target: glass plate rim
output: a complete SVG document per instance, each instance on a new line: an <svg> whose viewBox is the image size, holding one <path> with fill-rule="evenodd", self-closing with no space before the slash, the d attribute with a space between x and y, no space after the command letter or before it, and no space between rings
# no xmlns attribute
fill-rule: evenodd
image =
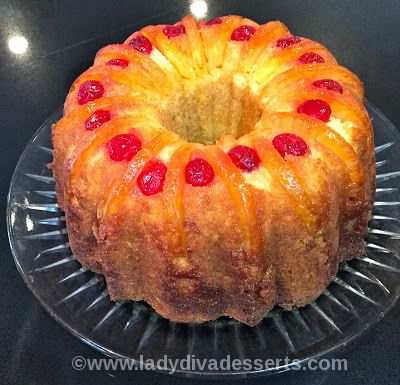
<svg viewBox="0 0 400 385"><path fill-rule="evenodd" d="M140 364L139 360L127 357L117 353L97 343L90 338L82 335L71 327L55 312L51 309L51 305L47 303L38 293L22 268L16 254L16 250L12 233L10 199L12 192L12 188L17 177L17 171L31 145L39 135L41 131L50 121L54 121L55 117L59 115L63 108L62 104L50 115L45 120L35 132L24 148L15 166L11 180L7 196L6 217L7 234L13 258L18 271L26 285L45 311L64 329L83 342L97 351L111 358L125 358L133 361L136 366ZM290 363L289 364L277 366L273 368L235 372L205 372L198 370L190 370L186 371L178 369L172 375L182 377L220 379L223 377L237 377L266 376L284 372L290 370L297 365L304 365L311 359L317 359L328 354L341 349L360 337L367 329L376 324L389 312L398 301L400 297L400 290L386 307L373 318L363 325L363 327L356 333L341 340L329 348ZM373 110L385 123L387 127L391 132L400 142L400 134L395 126L383 113L380 109L366 99L365 104L367 108ZM151 372L166 374L166 369L162 368L153 368Z"/></svg>

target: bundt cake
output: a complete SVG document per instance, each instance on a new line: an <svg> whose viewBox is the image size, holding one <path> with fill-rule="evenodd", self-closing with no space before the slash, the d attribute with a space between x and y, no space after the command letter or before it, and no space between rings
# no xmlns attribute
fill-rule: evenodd
<svg viewBox="0 0 400 385"><path fill-rule="evenodd" d="M53 126L54 161L51 165L55 178L59 205L65 210L71 249L82 265L105 276L111 300L145 300L162 316L177 322L200 322L226 315L253 327L277 304L288 309L310 303L324 290L336 273L340 262L363 252L375 183L375 168L372 125L365 108L362 82L351 72L338 65L332 54L319 43L291 34L283 23L274 21L261 25L240 16L227 16L199 22L189 15L174 25L147 26L129 37L124 43L106 46L97 53L93 65L74 82L66 99L63 118Z"/></svg>

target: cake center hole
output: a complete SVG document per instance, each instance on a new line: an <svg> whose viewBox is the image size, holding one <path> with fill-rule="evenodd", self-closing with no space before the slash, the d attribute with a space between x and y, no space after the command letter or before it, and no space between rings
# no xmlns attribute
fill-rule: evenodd
<svg viewBox="0 0 400 385"><path fill-rule="evenodd" d="M257 96L252 92L248 86L235 84L233 79L226 78L215 81L199 80L191 86L186 85L177 91L170 97L161 114L164 126L169 130L175 132L187 141L209 145L214 144L222 135L231 135L236 139L252 131L255 125L260 118L262 110Z"/></svg>

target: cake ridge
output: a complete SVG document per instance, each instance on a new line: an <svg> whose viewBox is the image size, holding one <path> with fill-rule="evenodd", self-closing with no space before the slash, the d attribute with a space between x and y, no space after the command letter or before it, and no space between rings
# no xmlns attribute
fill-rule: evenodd
<svg viewBox="0 0 400 385"><path fill-rule="evenodd" d="M178 238L177 247L172 250L172 254L177 251L180 257L187 258L187 252L185 231L184 229L185 217L183 201L184 187L184 181L182 164L186 164L192 156L193 151L196 145L191 143L186 143L177 147L171 157L171 160L167 174L168 178L166 178L165 190L166 202L166 209L170 214L171 218L176 217L176 230L178 234ZM169 178L170 183L166 182ZM173 209L172 213L169 207Z"/></svg>
<svg viewBox="0 0 400 385"><path fill-rule="evenodd" d="M234 168L228 156L217 146L211 146L206 149L206 153L214 168L223 181L227 186L228 190L232 197L239 211L242 233L248 252L257 254L261 238L259 234L252 196L250 189L245 185L244 180L240 173Z"/></svg>

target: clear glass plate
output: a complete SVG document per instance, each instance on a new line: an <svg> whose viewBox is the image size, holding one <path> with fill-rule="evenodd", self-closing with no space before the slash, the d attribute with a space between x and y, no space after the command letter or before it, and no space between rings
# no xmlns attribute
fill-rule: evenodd
<svg viewBox="0 0 400 385"><path fill-rule="evenodd" d="M247 370L179 370L175 373L193 376L214 376L238 374L244 375L276 372L289 369L293 363L283 363L286 357L304 362L311 358L316 358L347 343L380 319L400 296L400 198L399 194L400 180L400 135L393 125L373 105L367 104L374 126L377 161L377 181L376 198L368 237L366 241L367 253L341 265L339 272L326 291L312 304L289 312L276 307L258 326L252 328L227 318L196 325L173 323L159 316L145 303L128 301L111 302L103 278L81 267L72 254L69 247L64 215L57 203L52 174L46 165L52 160L51 125L62 116L61 108L51 116L39 129L22 154L12 179L8 200L7 221L10 242L16 265L26 283L50 315L68 330L83 341L109 356L136 360L149 358L156 360L167 355L169 359L183 359L193 354L198 359L208 358L273 359L277 364L267 368Z"/></svg>

